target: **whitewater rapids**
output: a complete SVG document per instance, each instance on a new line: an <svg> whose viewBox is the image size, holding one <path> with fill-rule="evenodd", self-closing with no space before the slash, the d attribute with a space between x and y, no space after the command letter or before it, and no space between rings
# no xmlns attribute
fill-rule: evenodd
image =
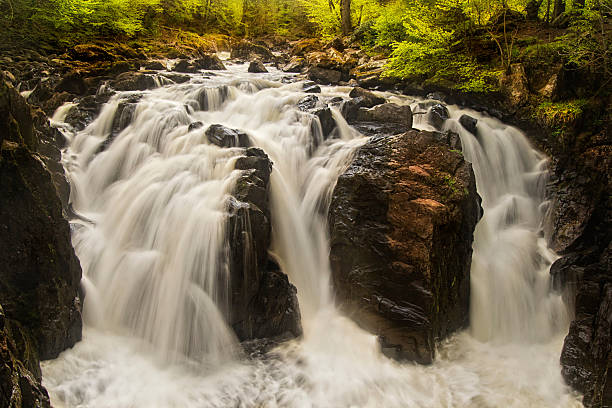
<svg viewBox="0 0 612 408"><path fill-rule="evenodd" d="M73 241L84 271L83 285L86 290L84 339L57 359L43 363L43 380L55 407L161 408L186 407L479 407L582 407L579 398L562 381L558 359L570 319L560 296L549 291L548 269L555 258L540 231L545 206L546 158L531 148L521 131L481 114L452 107L445 127L460 133L465 157L473 164L484 214L476 229L472 270L471 327L440 345L433 366L398 363L381 355L377 340L335 310L330 286L326 224L317 204L330 195L337 179L366 138L353 129L334 111L338 138L323 142L311 116L297 111L296 102L305 96L299 83L283 84L284 73L246 74L246 65L228 63L228 71L209 78L196 74L185 84L170 84L152 91L118 93L104 106L98 118L82 131L76 133L63 123L71 104L60 108L51 121L70 139L62 160L71 185L71 204L79 217L72 221ZM244 356L222 315L227 289L227 269L223 263L225 205L237 177L232 165L242 149L223 149L205 142L201 131L188 131L190 122L217 123L246 131L252 144L264 149L274 163L270 190L273 231L272 252L298 291L304 329L304 338L288 341L265 356ZM131 123L103 148L121 99L136 95L140 98ZM456 120L465 112L478 119L478 139L462 128ZM350 88L323 87L321 98L346 97ZM420 109L416 99L382 93L390 101ZM208 111L195 110L200 90L205 88ZM429 130L424 113L413 126Z"/></svg>

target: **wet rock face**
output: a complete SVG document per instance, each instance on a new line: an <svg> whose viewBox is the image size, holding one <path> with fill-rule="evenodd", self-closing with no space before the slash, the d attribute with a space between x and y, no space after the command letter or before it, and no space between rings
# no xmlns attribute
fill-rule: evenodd
<svg viewBox="0 0 612 408"><path fill-rule="evenodd" d="M15 408L20 407L45 408L50 407L50 401L46 390L40 383L40 371L38 368L38 360L34 358L30 362L25 354L19 351L18 347L14 339L18 337L15 332L19 330L18 326L12 329L0 305L0 407L7 407ZM35 366L36 370L32 371L27 367L29 363Z"/></svg>
<svg viewBox="0 0 612 408"><path fill-rule="evenodd" d="M42 359L54 358L62 351L80 340L82 327L78 289L81 276L81 268L71 245L69 224L62 216L62 209L50 176L39 159L23 147L9 145L4 142L0 164L0 189L3 193L0 202L0 264L5 265L0 272L0 301L8 318L19 322L30 331L37 344L39 355Z"/></svg>
<svg viewBox="0 0 612 408"><path fill-rule="evenodd" d="M237 181L229 209L228 234L231 286L231 307L230 322L240 341L262 338L271 338L283 335L297 336L301 334L300 316L295 287L289 283L288 279L268 257L271 235L271 227L269 203L269 180L273 165L263 150L256 148L247 148L244 156L237 159L235 169L244 171Z"/></svg>
<svg viewBox="0 0 612 408"><path fill-rule="evenodd" d="M480 215L480 207L471 166L460 153L450 151L446 135L412 130L404 134L374 138L360 149L351 165L339 179L334 191L329 213L332 277L340 306L365 329L379 336L384 351L395 358L427 363L433 362L435 342L468 325L469 289L469 273L471 262L473 232Z"/></svg>
<svg viewBox="0 0 612 408"><path fill-rule="evenodd" d="M610 406L612 402L612 373L610 369L612 365L612 285L609 281L609 274L612 269L612 248L610 245L597 262L581 268L575 265L581 261L574 259L566 264L563 271L569 276L572 272L578 284L575 297L576 316L570 327L568 335L565 339L560 361L562 365L562 374L565 380L584 395L585 406L592 407Z"/></svg>
<svg viewBox="0 0 612 408"><path fill-rule="evenodd" d="M80 341L82 328L79 288L81 269L71 244L69 225L62 215L62 205L58 197L60 180L63 176L54 134L48 126L44 112L32 109L11 86L3 82L0 85L0 192L0 299L0 407L49 407L49 399L40 382L41 377L39 360L54 358L62 351Z"/></svg>

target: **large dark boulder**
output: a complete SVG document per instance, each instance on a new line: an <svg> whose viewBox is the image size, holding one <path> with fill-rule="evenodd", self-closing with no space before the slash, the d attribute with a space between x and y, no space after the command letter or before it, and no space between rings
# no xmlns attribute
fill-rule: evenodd
<svg viewBox="0 0 612 408"><path fill-rule="evenodd" d="M441 129L444 123L450 116L448 110L445 105L439 104L434 104L430 109L428 115L428 122L432 125L437 129Z"/></svg>
<svg viewBox="0 0 612 408"><path fill-rule="evenodd" d="M214 54L207 54L194 61L194 65L197 69L210 70L226 70L225 66L218 56Z"/></svg>
<svg viewBox="0 0 612 408"><path fill-rule="evenodd" d="M267 73L268 71L265 67L261 61L253 61L249 63L248 72L253 73Z"/></svg>
<svg viewBox="0 0 612 408"><path fill-rule="evenodd" d="M313 81L324 84L338 84L342 79L342 72L337 70L318 67L319 66L313 66L308 69L308 78Z"/></svg>
<svg viewBox="0 0 612 408"><path fill-rule="evenodd" d="M110 83L113 89L120 91L141 91L151 89L158 87L158 83L153 75L135 72L126 72L119 75Z"/></svg>
<svg viewBox="0 0 612 408"><path fill-rule="evenodd" d="M478 120L466 114L463 114L459 119L459 123L467 130L474 135L477 135L477 124Z"/></svg>
<svg viewBox="0 0 612 408"><path fill-rule="evenodd" d="M248 135L240 130L231 129L219 124L213 124L206 130L205 134L210 142L221 147L246 147L250 146Z"/></svg>
<svg viewBox="0 0 612 408"><path fill-rule="evenodd" d="M272 164L268 157L260 148L248 148L244 156L237 159L235 168L243 172L237 181L229 207L228 234L231 284L231 302L230 322L240 340L249 340L261 338L272 338L285 335L293 337L301 335L300 317L295 287L290 284L286 276L268 258L271 235L271 227L269 203L269 182L272 169Z"/></svg>
<svg viewBox="0 0 612 408"><path fill-rule="evenodd" d="M360 108L357 112L356 121L367 122L394 123L411 128L413 119L410 106L406 105L399 105L392 103L384 103L386 104L377 105L370 109L364 108Z"/></svg>
<svg viewBox="0 0 612 408"><path fill-rule="evenodd" d="M469 291L469 275L472 251L473 232L480 215L479 199L471 166L460 153L451 150L445 134L412 130L400 135L373 138L359 149L350 167L339 178L333 193L329 215L332 275L338 303L360 326L379 336L384 352L396 358L431 364L434 358L435 342L468 325Z"/></svg>

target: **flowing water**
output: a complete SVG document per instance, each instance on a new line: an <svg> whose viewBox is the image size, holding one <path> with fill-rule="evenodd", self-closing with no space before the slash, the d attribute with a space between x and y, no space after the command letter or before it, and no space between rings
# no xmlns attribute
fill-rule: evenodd
<svg viewBox="0 0 612 408"><path fill-rule="evenodd" d="M73 242L83 268L85 330L82 341L53 361L43 363L44 383L57 407L580 407L579 399L562 382L558 357L569 320L560 296L549 292L548 268L555 257L539 231L545 205L546 159L531 148L520 131L474 112L467 112L478 119L478 138L463 129L456 120L465 111L452 106L446 127L460 133L465 157L473 163L484 214L475 232L472 272L471 328L439 345L436 362L430 366L397 363L380 354L377 340L335 310L331 293L325 213L337 177L348 166L356 149L368 140L346 124L337 110L332 111L337 124L336 138L324 141L314 116L299 111L295 105L304 95L301 82L285 84L283 73L247 74L245 65L228 64L229 70L213 76L196 74L185 84L169 84L151 91L118 93L104 106L98 118L78 133L62 123L72 104L60 108L51 120L70 140L62 157L71 188ZM271 252L297 288L304 328L303 338L284 343L266 355L246 359L226 321L228 286L225 233L227 201L239 172L232 169L243 148L220 148L207 142L202 130L214 122L245 131L253 145L263 148L274 163L270 186L273 235ZM126 100L136 104L128 126L107 143L115 115ZM319 98L347 97L349 88L325 87ZM420 101L385 93L390 101L411 105L416 112ZM428 129L424 114L415 116L415 128ZM189 131L190 123L201 121L204 127Z"/></svg>

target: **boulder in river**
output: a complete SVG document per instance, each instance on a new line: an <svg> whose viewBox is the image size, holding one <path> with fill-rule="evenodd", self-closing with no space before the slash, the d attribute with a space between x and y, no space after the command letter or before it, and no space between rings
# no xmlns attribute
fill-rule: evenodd
<svg viewBox="0 0 612 408"><path fill-rule="evenodd" d="M361 327L379 336L383 351L392 357L430 364L434 358L435 342L468 325L470 277L473 232L480 215L479 199L471 166L460 153L450 150L445 134L412 130L400 135L373 138L359 149L351 165L339 178L333 193L329 215L332 275L338 303Z"/></svg>
<svg viewBox="0 0 612 408"><path fill-rule="evenodd" d="M250 62L248 69L248 72L253 73L267 73L268 71L265 67L262 62L257 60L258 61L254 61Z"/></svg>
<svg viewBox="0 0 612 408"><path fill-rule="evenodd" d="M215 54L205 54L200 58L194 61L193 64L197 69L208 70L226 70L225 66L218 56Z"/></svg>
<svg viewBox="0 0 612 408"><path fill-rule="evenodd" d="M213 124L207 129L205 133L209 141L214 144L221 147L246 147L250 146L248 135L240 130L231 129L219 124Z"/></svg>
<svg viewBox="0 0 612 408"><path fill-rule="evenodd" d="M467 130L474 135L478 134L477 133L477 124L478 120L466 114L463 114L459 119L459 123Z"/></svg>
<svg viewBox="0 0 612 408"><path fill-rule="evenodd" d="M428 116L428 122L432 125L437 129L441 129L444 123L450 116L448 110L445 105L439 104L435 104L430 108Z"/></svg>
<svg viewBox="0 0 612 408"><path fill-rule="evenodd" d="M245 156L237 159L235 169L244 171L236 183L229 209L228 231L231 286L231 307L230 322L240 340L247 340L285 336L294 337L301 334L300 315L295 287L289 283L288 279L268 257L271 235L271 229L269 201L269 180L273 165L264 151L258 148L248 148L245 152Z"/></svg>

